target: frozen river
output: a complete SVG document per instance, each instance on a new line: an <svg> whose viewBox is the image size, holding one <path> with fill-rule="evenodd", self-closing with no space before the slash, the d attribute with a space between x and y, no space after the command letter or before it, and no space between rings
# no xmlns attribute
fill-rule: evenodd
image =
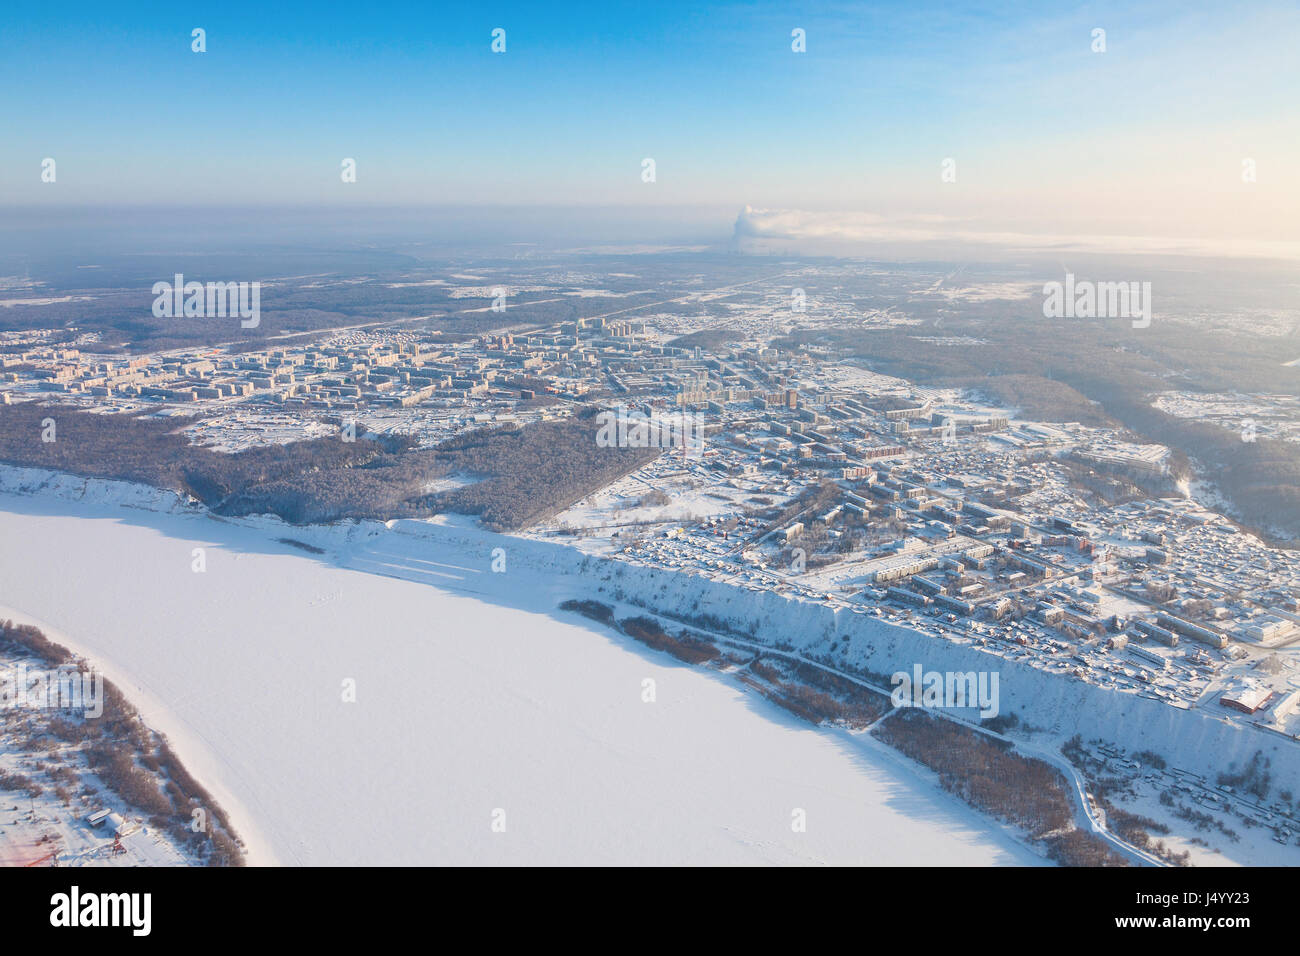
<svg viewBox="0 0 1300 956"><path fill-rule="evenodd" d="M815 730L715 673L684 666L554 607L577 592L578 580L513 571L493 576L488 555L435 553L394 557L388 533L379 533L338 554L314 555L276 541L293 530L93 502L0 495L0 615L33 620L99 664L172 742L189 767L228 809L256 864L1030 864L1044 862L884 748L840 732ZM419 567L419 581L387 576L387 564ZM796 808L806 813L806 832L791 828ZM194 572L194 548L204 548L205 572ZM643 701L645 680L654 680L655 701ZM355 702L344 701L345 682L355 682Z"/></svg>

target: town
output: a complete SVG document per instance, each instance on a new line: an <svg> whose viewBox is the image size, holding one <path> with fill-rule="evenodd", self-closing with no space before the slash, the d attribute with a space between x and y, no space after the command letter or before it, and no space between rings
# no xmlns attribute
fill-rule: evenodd
<svg viewBox="0 0 1300 956"><path fill-rule="evenodd" d="M1259 733L1300 742L1300 559L1193 499L1172 450L1112 428L1032 420L971 390L924 387L876 372L827 348L787 347L780 336L802 317L789 311L785 292L772 291L767 304L735 317L729 335L712 338L675 313L585 318L537 326L503 314L501 328L477 335L390 325L325 333L297 344L197 348L128 356L95 354L92 341L77 347L43 345L37 331L0 358L0 402L69 404L100 415L131 414L171 420L192 443L227 452L335 435L349 441L360 421L367 436L400 435L429 448L470 430L560 420L593 406L650 424L649 435L681 435L685 424L697 440L668 440L656 459L517 534L569 543L590 554L698 575L875 616L1077 681L1160 700L1172 708L1205 710ZM1269 817L1283 843L1293 841L1294 810ZM930 339L961 350L966 339L931 335ZM473 483L475 475L454 475L434 485ZM622 443L639 443L622 427L609 431ZM466 294L493 295L488 285Z"/></svg>

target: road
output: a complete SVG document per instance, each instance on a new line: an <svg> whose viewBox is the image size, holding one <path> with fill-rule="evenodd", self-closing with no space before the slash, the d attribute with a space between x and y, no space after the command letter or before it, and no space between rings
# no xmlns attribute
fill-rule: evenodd
<svg viewBox="0 0 1300 956"><path fill-rule="evenodd" d="M1167 867L1172 864L1130 843L1107 828L1103 813L1093 806L1087 794L1085 781L1077 769L1061 754L1042 749L958 718L935 708L929 713L1011 745L1024 754L1045 761L1060 770L1072 784L1076 820L1086 832L1092 832L1102 839L1120 855L1139 866ZM816 668L867 689L888 696L890 692L858 677L795 653L776 650L761 644L718 634L691 624L694 629L703 631L719 643L740 647L755 652L792 661ZM881 722L882 718L871 727Z"/></svg>

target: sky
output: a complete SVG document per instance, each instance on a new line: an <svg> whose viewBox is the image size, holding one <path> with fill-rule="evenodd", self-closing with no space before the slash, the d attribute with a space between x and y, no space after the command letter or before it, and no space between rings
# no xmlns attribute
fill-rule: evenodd
<svg viewBox="0 0 1300 956"><path fill-rule="evenodd" d="M464 205L675 209L759 234L776 221L821 235L838 229L904 238L920 224L965 235L1136 236L1255 243L1293 242L1300 207L1297 57L1300 11L1294 3L1139 2L1080 4L849 3L255 4L15 4L7 11L0 42L0 208L103 205L381 206ZM192 52L192 29L206 30L206 53ZM345 158L356 160L356 182L340 180ZM45 158L56 160L56 182L40 179ZM505 53L492 52L492 30L505 30ZM791 49L794 29L804 30L806 52ZM643 182L644 160L654 159L655 180Z"/></svg>

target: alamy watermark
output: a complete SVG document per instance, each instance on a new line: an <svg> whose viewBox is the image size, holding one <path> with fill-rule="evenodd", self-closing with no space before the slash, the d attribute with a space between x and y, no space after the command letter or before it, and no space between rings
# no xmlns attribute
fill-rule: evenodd
<svg viewBox="0 0 1300 956"><path fill-rule="evenodd" d="M952 709L977 708L982 719L996 717L999 712L999 673L986 671L953 672L925 671L919 663L914 665L912 673L901 671L891 675L892 692L891 701L895 707L915 707Z"/></svg>
<svg viewBox="0 0 1300 956"><path fill-rule="evenodd" d="M29 667L21 662L5 675L0 675L0 710L11 708L26 708L44 710L80 711L85 718L98 718L103 714L104 698L104 683L102 675L94 672L85 672L66 667L50 670Z"/></svg>
<svg viewBox="0 0 1300 956"><path fill-rule="evenodd" d="M623 406L610 410L601 411L596 417L599 427L596 438L598 447L680 449L683 456L689 458L702 457L704 449L704 431L703 416L689 412L679 412L667 414L650 414Z"/></svg>
<svg viewBox="0 0 1300 956"><path fill-rule="evenodd" d="M1076 281L1074 273L1067 273L1064 282L1048 281L1043 288L1044 300L1043 315L1048 318L1132 318L1132 328L1146 328L1151 324L1151 285L1150 281L1110 282Z"/></svg>
<svg viewBox="0 0 1300 956"><path fill-rule="evenodd" d="M195 281L186 282L182 274L175 274L173 282L161 281L154 284L151 291L156 296L152 310L156 318L194 318L240 317L242 328L256 328L260 323L260 282L209 282L205 284Z"/></svg>

